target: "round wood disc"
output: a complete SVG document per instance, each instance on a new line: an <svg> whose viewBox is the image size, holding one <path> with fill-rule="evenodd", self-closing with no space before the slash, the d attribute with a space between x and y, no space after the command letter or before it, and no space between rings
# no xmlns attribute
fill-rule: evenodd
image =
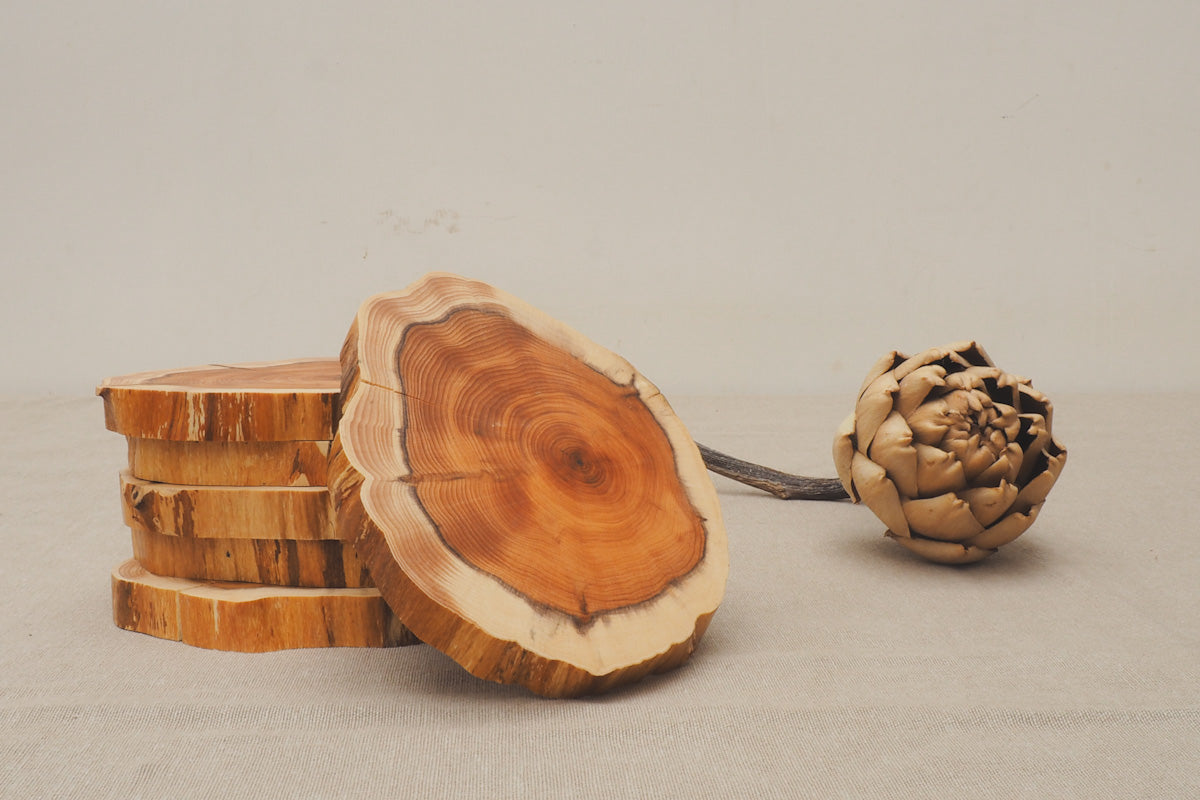
<svg viewBox="0 0 1200 800"><path fill-rule="evenodd" d="M191 485L240 486L322 486L326 484L329 441L190 442L128 437L129 471L132 476L145 481Z"/></svg>
<svg viewBox="0 0 1200 800"><path fill-rule="evenodd" d="M114 621L118 627L205 648L246 652L262 652L286 649L340 646L357 647L386 647L418 643L414 636L397 621L377 590L369 588L347 589L285 587L199 581L160 576L146 571L135 559L127 560L113 569L111 578Z"/></svg>
<svg viewBox="0 0 1200 800"><path fill-rule="evenodd" d="M375 586L352 544L336 540L252 539L218 539L163 535L133 526L131 533L134 557L149 571L160 576L203 580L234 581L289 586L339 588L358 588Z"/></svg>
<svg viewBox="0 0 1200 800"><path fill-rule="evenodd" d="M340 537L354 541L389 604L412 631L482 678L525 685L537 693L558 696L596 692L678 665L688 658L721 600L729 562L717 498L698 450L660 392L627 362L518 299L486 285L445 274L432 274L402 292L374 296L361 306L342 353L344 412L331 451L329 478Z"/></svg>
<svg viewBox="0 0 1200 800"><path fill-rule="evenodd" d="M121 490L124 519L129 526L171 536L203 538L280 539L320 540L338 538L330 517L327 487L223 486L201 486L148 482L133 477L127 470L121 473Z"/></svg>
<svg viewBox="0 0 1200 800"><path fill-rule="evenodd" d="M163 371L139 373L108 378L96 390L104 402L107 429L132 437L181 441L214 441L235 442L258 441L331 440L340 388L340 370L336 359L321 358L226 365L214 364Z"/></svg>

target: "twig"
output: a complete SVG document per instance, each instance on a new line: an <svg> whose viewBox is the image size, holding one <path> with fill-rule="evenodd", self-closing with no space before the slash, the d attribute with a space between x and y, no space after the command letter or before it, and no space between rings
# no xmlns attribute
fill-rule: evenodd
<svg viewBox="0 0 1200 800"><path fill-rule="evenodd" d="M711 471L740 482L763 490L781 499L828 500L840 500L849 497L838 478L813 478L790 474L741 460L716 451L701 444L697 444L707 468Z"/></svg>

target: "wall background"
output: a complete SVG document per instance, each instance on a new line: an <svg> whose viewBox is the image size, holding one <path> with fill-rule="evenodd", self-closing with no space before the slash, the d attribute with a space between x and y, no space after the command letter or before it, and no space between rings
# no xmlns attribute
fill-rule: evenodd
<svg viewBox="0 0 1200 800"><path fill-rule="evenodd" d="M199 363L335 354L358 303L371 293L401 288L429 268L460 272L513 292L627 357L668 394L851 392L881 353L976 337L1006 369L1032 376L1044 391L1200 390L1196 307L1200 284L1200 3L946 2L495 4L239 2L76 2L0 3L0 222L4 393L87 393L105 375Z"/></svg>

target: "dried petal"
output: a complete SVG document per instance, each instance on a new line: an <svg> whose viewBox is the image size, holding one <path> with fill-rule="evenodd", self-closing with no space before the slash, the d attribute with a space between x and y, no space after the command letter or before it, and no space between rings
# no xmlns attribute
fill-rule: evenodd
<svg viewBox="0 0 1200 800"><path fill-rule="evenodd" d="M1007 452L1004 452L986 469L973 479L969 481L970 485L982 488L993 488L999 486L1002 481L1008 480L1008 474L1011 470Z"/></svg>
<svg viewBox="0 0 1200 800"><path fill-rule="evenodd" d="M961 354L957 352L949 352L940 362L948 365L948 371L956 373L969 368L972 364Z"/></svg>
<svg viewBox="0 0 1200 800"><path fill-rule="evenodd" d="M951 426L949 410L944 398L938 398L926 402L906 417L907 421L913 433L914 441L926 445L937 445L941 443Z"/></svg>
<svg viewBox="0 0 1200 800"><path fill-rule="evenodd" d="M1017 480L1018 486L1025 486L1032 477L1040 462L1037 457L1051 440L1050 430L1046 427L1044 418L1037 414L1022 414L1018 416L1022 423L1022 431L1016 439L1025 454L1021 470L1018 474Z"/></svg>
<svg viewBox="0 0 1200 800"><path fill-rule="evenodd" d="M995 403L994 406L998 413L998 417L993 424L998 429L1002 430L1007 440L1011 442L1016 440L1020 430L1020 421L1016 410L1013 406L1001 403Z"/></svg>
<svg viewBox="0 0 1200 800"><path fill-rule="evenodd" d="M893 396L898 390L897 380L888 372L879 377L862 393L855 408L856 422L856 447L859 453L867 453L878 427L892 410Z"/></svg>
<svg viewBox="0 0 1200 800"><path fill-rule="evenodd" d="M899 413L893 411L878 428L868 455L872 461L884 468L889 478L894 482L902 497L915 497L917 493L916 473L917 455L912 445L912 433L904 419Z"/></svg>
<svg viewBox="0 0 1200 800"><path fill-rule="evenodd" d="M872 382L880 376L892 370L909 357L894 351L881 357L869 370L865 379L860 387L858 395L860 398Z"/></svg>
<svg viewBox="0 0 1200 800"><path fill-rule="evenodd" d="M959 390L955 390L950 392L944 396L945 403L952 417L957 417L954 421L957 424L970 415L972 410L969 398L970 392Z"/></svg>
<svg viewBox="0 0 1200 800"><path fill-rule="evenodd" d="M973 342L961 342L947 346L930 348L907 359L895 367L893 371L899 381L916 369L924 365L937 364L947 368L947 372L957 372L975 365L988 365L980 361Z"/></svg>
<svg viewBox="0 0 1200 800"><path fill-rule="evenodd" d="M971 484L978 486L997 486L1002 481L1014 481L1021 462L1022 455L1019 445L1010 442L1004 449L993 464L977 476Z"/></svg>
<svg viewBox="0 0 1200 800"><path fill-rule="evenodd" d="M859 498L853 487L851 476L851 465L855 450L854 440L855 414L852 413L845 418L836 431L833 446L833 459L839 479L853 502L859 502Z"/></svg>
<svg viewBox="0 0 1200 800"><path fill-rule="evenodd" d="M916 472L918 489L917 496L929 497L964 488L966 484L964 471L962 465L953 454L931 446L917 444L914 448L917 453L917 465Z"/></svg>
<svg viewBox="0 0 1200 800"><path fill-rule="evenodd" d="M993 374L983 379L989 395L995 403L1015 407L1019 405L1019 386L1022 380L998 369L993 368Z"/></svg>
<svg viewBox="0 0 1200 800"><path fill-rule="evenodd" d="M935 365L926 365L916 369L902 379L898 381L899 391L895 401L895 408L903 417L908 418L927 398L931 390L944 385L945 368Z"/></svg>
<svg viewBox="0 0 1200 800"><path fill-rule="evenodd" d="M1026 485L1022 487L1013 506L1013 511L1024 511L1031 507L1042 503L1057 480L1065 464L1066 451L1053 439L1050 444L1037 460L1038 469Z"/></svg>
<svg viewBox="0 0 1200 800"><path fill-rule="evenodd" d="M968 391L977 389L980 390L984 389L983 377L975 372L973 368L967 368L960 372L947 375L945 379L946 385L955 389Z"/></svg>
<svg viewBox="0 0 1200 800"><path fill-rule="evenodd" d="M856 451L852 464L852 477L854 485L861 499L890 530L906 537L910 532L895 485L887 477L884 469Z"/></svg>
<svg viewBox="0 0 1200 800"><path fill-rule="evenodd" d="M968 450L970 442L969 434L965 430L952 428L947 434L941 445L942 449L953 454L960 461L964 461L969 454Z"/></svg>
<svg viewBox="0 0 1200 800"><path fill-rule="evenodd" d="M1003 379L1006 373L994 366L990 365L979 365L970 367L967 371L981 379L985 389L989 384L993 384Z"/></svg>
<svg viewBox="0 0 1200 800"><path fill-rule="evenodd" d="M947 541L962 541L983 532L984 528L972 514L969 505L954 493L950 492L933 497L910 500L902 503L902 510L912 532L931 538Z"/></svg>
<svg viewBox="0 0 1200 800"><path fill-rule="evenodd" d="M985 549L975 546L969 546L959 543L940 541L916 537L890 537L908 549L930 561L945 564L964 564L976 562L994 553L995 549Z"/></svg>
<svg viewBox="0 0 1200 800"><path fill-rule="evenodd" d="M958 492L958 496L969 504L971 512L981 525L986 528L1001 518L1009 509L1018 495L1018 490L1016 486L1010 483L1002 481L997 487L979 487Z"/></svg>
<svg viewBox="0 0 1200 800"><path fill-rule="evenodd" d="M965 453L961 455L968 484L973 484L980 475L995 463L996 457L992 450L981 445L979 433L975 433L968 438L965 448Z"/></svg>
<svg viewBox="0 0 1200 800"><path fill-rule="evenodd" d="M1009 468L1004 478L1010 482L1016 482L1020 469L1024 462L1025 456L1019 445L1013 442L1008 445L1005 456L1006 455L1009 462Z"/></svg>
<svg viewBox="0 0 1200 800"><path fill-rule="evenodd" d="M950 345L949 348L963 358L965 361L974 366L994 366L994 363L983 348L974 341L962 341Z"/></svg>
<svg viewBox="0 0 1200 800"><path fill-rule="evenodd" d="M1018 386L1020 396L1018 410L1022 413L1030 413L1039 414L1045 421L1045 426L1049 429L1052 424L1053 407L1050 401L1039 391L1033 388L1026 380Z"/></svg>
<svg viewBox="0 0 1200 800"><path fill-rule="evenodd" d="M1006 402L1011 405L1016 396L1015 392L1016 382L1004 372L994 366L972 366L965 371L979 380L979 384L976 388L984 392L996 402Z"/></svg>
<svg viewBox="0 0 1200 800"><path fill-rule="evenodd" d="M1031 508L1027 513L1011 513L1004 517L981 534L971 539L969 543L977 547L990 548L998 548L1014 540L1030 527L1036 518L1042 505L1038 505Z"/></svg>
<svg viewBox="0 0 1200 800"><path fill-rule="evenodd" d="M892 372L898 381L902 380L916 370L928 365L932 364L942 358L944 354L940 348L932 348L905 359L893 368Z"/></svg>

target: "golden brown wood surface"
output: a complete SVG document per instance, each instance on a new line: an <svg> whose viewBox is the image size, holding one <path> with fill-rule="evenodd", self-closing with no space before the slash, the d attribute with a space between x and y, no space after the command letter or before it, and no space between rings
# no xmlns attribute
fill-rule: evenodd
<svg viewBox="0 0 1200 800"><path fill-rule="evenodd" d="M192 442L128 437L129 469L132 476L145 481L179 484L241 486L324 486L326 482L329 441L239 442Z"/></svg>
<svg viewBox="0 0 1200 800"><path fill-rule="evenodd" d="M331 440L336 417L340 374L336 359L321 358L228 365L214 364L155 372L146 372L106 378L96 390L104 402L106 426L111 430L131 437L183 441L214 441L237 442L256 441Z"/></svg>
<svg viewBox="0 0 1200 800"><path fill-rule="evenodd" d="M330 455L329 479L340 537L354 541L390 606L420 638L446 652L479 678L525 685L552 697L598 692L680 664L690 656L722 597L728 566L725 537L717 499L699 452L661 393L627 362L516 298L480 283L435 273L401 292L375 296L362 305L342 351L343 413Z"/></svg>
<svg viewBox="0 0 1200 800"><path fill-rule="evenodd" d="M273 585L338 588L358 588L375 586L366 568L351 544L335 540L250 539L213 539L163 535L135 527L130 530L134 557L149 571L160 576L223 581L238 581Z"/></svg>
<svg viewBox="0 0 1200 800"><path fill-rule="evenodd" d="M337 538L331 521L327 487L291 487L193 486L142 481L125 472L121 473L121 493L124 518L129 526L167 535L199 538L286 539L318 540Z"/></svg>
<svg viewBox="0 0 1200 800"><path fill-rule="evenodd" d="M342 589L281 587L236 583L207 582L159 576L148 572L133 558L115 567L111 575L114 622L121 628L210 649L257 652L297 648L341 646L358 647L384 647L412 644L418 641L397 620L375 588Z"/></svg>

